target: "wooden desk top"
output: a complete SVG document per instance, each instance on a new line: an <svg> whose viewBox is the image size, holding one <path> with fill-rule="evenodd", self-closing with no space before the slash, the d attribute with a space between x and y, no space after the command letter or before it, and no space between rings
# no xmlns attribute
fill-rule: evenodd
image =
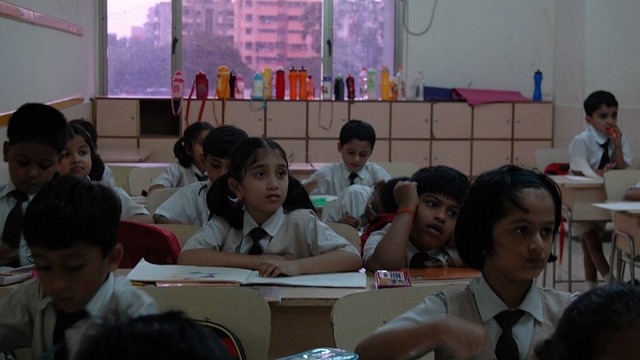
<svg viewBox="0 0 640 360"><path fill-rule="evenodd" d="M153 150L145 148L121 147L100 147L98 151L100 156L104 162L144 162L151 154Z"/></svg>

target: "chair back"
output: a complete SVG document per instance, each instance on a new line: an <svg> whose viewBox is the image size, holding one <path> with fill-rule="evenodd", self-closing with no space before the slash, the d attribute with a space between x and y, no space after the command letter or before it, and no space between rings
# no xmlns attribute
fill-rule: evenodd
<svg viewBox="0 0 640 360"><path fill-rule="evenodd" d="M152 191L148 194L148 198L147 209L152 217L153 216L157 208L172 195L181 188L159 188Z"/></svg>
<svg viewBox="0 0 640 360"><path fill-rule="evenodd" d="M241 341L237 335L229 328L219 323L206 320L195 320L199 325L203 326L206 330L211 332L224 346L233 360L244 360L248 359Z"/></svg>
<svg viewBox="0 0 640 360"><path fill-rule="evenodd" d="M398 177L405 176L410 177L420 168L416 164L408 162L374 162L378 165L385 169L393 178Z"/></svg>
<svg viewBox="0 0 640 360"><path fill-rule="evenodd" d="M568 148L544 148L536 151L534 158L534 166L541 171L544 171L547 165L554 163L569 163L571 158Z"/></svg>
<svg viewBox="0 0 640 360"><path fill-rule="evenodd" d="M160 227L168 230L175 234L176 238L177 237L180 248L182 248L185 244L197 231L201 229L201 227L196 225L186 224L156 224L157 227Z"/></svg>
<svg viewBox="0 0 640 360"><path fill-rule="evenodd" d="M346 224L340 223L326 223L336 233L344 238L355 247L360 253L361 247L361 239L359 234L357 230L351 226Z"/></svg>
<svg viewBox="0 0 640 360"><path fill-rule="evenodd" d="M120 220L117 239L123 245L124 249L123 257L119 266L121 268L133 268L142 257L148 262L155 264L177 264L177 260L180 252L180 247L176 235L167 229L150 224L146 224L138 222L125 220Z"/></svg>
<svg viewBox="0 0 640 360"><path fill-rule="evenodd" d="M235 333L242 343L247 359L267 359L271 328L271 315L269 306L266 300L255 291L241 287L208 287L204 286L184 287L159 287L147 286L140 288L156 299L160 311L179 310L184 312L190 317L196 320L205 320L222 324Z"/></svg>
<svg viewBox="0 0 640 360"><path fill-rule="evenodd" d="M626 191L632 186L640 181L640 170L612 170L604 173L604 183L607 199L609 201L621 201L623 198Z"/></svg>
<svg viewBox="0 0 640 360"><path fill-rule="evenodd" d="M332 308L331 320L336 347L345 350L354 351L357 344L364 339L374 333L377 328L387 323L406 311L418 305L429 295L449 288L466 286L459 282L458 284L448 284L423 286L417 285L410 287L402 288L384 289L351 294L338 299Z"/></svg>
<svg viewBox="0 0 640 360"><path fill-rule="evenodd" d="M142 195L142 191L148 191L149 188L153 180L164 171L167 167L162 166L158 167L138 167L132 168L129 172L128 182L129 190L130 195L134 196L138 196Z"/></svg>

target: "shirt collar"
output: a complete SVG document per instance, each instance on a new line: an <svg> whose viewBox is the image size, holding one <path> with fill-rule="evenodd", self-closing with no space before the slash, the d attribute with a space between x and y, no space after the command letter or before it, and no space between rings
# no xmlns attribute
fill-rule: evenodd
<svg viewBox="0 0 640 360"><path fill-rule="evenodd" d="M341 166L340 167L341 173L343 178L348 180L349 176L352 172L342 160L340 163ZM358 172L356 172L360 178L364 178L362 174L363 174L365 167L364 165Z"/></svg>
<svg viewBox="0 0 640 360"><path fill-rule="evenodd" d="M85 309L92 318L101 318L106 314L109 301L112 298L115 285L115 278L112 273L109 273L106 280L90 301L86 304ZM45 309L48 305L54 306L52 296L46 296L39 301L39 309Z"/></svg>
<svg viewBox="0 0 640 360"><path fill-rule="evenodd" d="M438 247L430 250L426 252L430 257L440 260L445 267L448 262L448 258L447 254L442 247ZM407 247L405 264L410 264L411 258L416 254L422 252L416 248L411 242L408 242Z"/></svg>
<svg viewBox="0 0 640 360"><path fill-rule="evenodd" d="M472 279L470 286L475 298L482 321L485 322L493 318L502 311L509 309L505 303L494 292L486 281L484 275L480 277ZM530 288L521 304L517 307L532 315L538 321L544 323L541 294L534 280L532 280Z"/></svg>
<svg viewBox="0 0 640 360"><path fill-rule="evenodd" d="M12 191L16 189L16 188L12 181L10 181L5 184L4 183L4 187L1 191L0 189L0 197L4 197L10 193Z"/></svg>
<svg viewBox="0 0 640 360"><path fill-rule="evenodd" d="M608 136L603 135L592 126L591 127L590 125L589 130L592 134L599 145L602 145L609 139Z"/></svg>
<svg viewBox="0 0 640 360"><path fill-rule="evenodd" d="M282 207L279 207L273 215L264 222L261 226L272 238L276 234L279 229L284 221L284 212ZM252 229L259 226L257 223L245 209L243 220L243 236L247 236Z"/></svg>

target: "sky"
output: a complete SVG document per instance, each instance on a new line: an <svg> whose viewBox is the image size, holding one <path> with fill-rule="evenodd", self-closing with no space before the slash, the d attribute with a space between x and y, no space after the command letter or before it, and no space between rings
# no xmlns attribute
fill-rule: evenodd
<svg viewBox="0 0 640 360"><path fill-rule="evenodd" d="M118 37L129 37L131 34L131 26L142 26L146 21L148 9L158 3L166 2L171 0L107 0L108 26L108 33L116 33Z"/></svg>

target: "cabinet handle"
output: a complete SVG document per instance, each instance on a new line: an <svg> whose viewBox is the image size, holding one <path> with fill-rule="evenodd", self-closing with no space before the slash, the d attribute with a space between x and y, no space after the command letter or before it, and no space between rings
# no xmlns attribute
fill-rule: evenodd
<svg viewBox="0 0 640 360"><path fill-rule="evenodd" d="M263 120L262 116L261 118L260 116L258 119L259 122L262 122Z"/></svg>
<svg viewBox="0 0 640 360"><path fill-rule="evenodd" d="M506 121L507 124L511 122L511 119L509 118L507 118Z"/></svg>
<svg viewBox="0 0 640 360"><path fill-rule="evenodd" d="M425 156L424 155L423 160L429 160L429 156Z"/></svg>
<svg viewBox="0 0 640 360"><path fill-rule="evenodd" d="M347 119L346 118L342 118L342 122L347 122Z"/></svg>
<svg viewBox="0 0 640 360"><path fill-rule="evenodd" d="M436 160L438 160L438 158L439 157L435 156L433 158L434 162Z"/></svg>
<svg viewBox="0 0 640 360"><path fill-rule="evenodd" d="M425 123L427 123L431 120L428 118L427 118L425 119Z"/></svg>
<svg viewBox="0 0 640 360"><path fill-rule="evenodd" d="M270 115L268 118L268 121L272 121L273 119Z"/></svg>
<svg viewBox="0 0 640 360"><path fill-rule="evenodd" d="M517 123L521 122L520 121L518 118L514 121Z"/></svg>
<svg viewBox="0 0 640 360"><path fill-rule="evenodd" d="M439 121L436 117L436 119L434 119L434 122L437 123Z"/></svg>

